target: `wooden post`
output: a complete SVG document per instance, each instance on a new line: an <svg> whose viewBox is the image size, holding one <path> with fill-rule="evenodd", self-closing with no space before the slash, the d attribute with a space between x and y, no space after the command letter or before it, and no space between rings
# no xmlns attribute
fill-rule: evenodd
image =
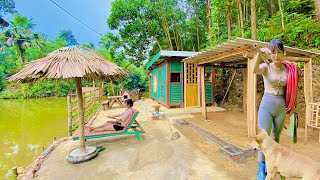
<svg viewBox="0 0 320 180"><path fill-rule="evenodd" d="M183 65L183 81L184 81L183 85L184 97L183 96L184 101L183 99L184 105L184 109L186 106L186 90L187 76L187 63L184 62Z"/></svg>
<svg viewBox="0 0 320 180"><path fill-rule="evenodd" d="M253 73L253 63L252 59L248 59L247 66L247 110L247 117L248 133L248 137L251 137L257 134L257 118L256 99L256 93L257 89L256 84L257 86L256 78L256 74Z"/></svg>
<svg viewBox="0 0 320 180"><path fill-rule="evenodd" d="M79 135L80 149L84 151L85 150L85 146L84 129L84 105L82 91L82 85L81 78L77 77L75 79L77 91L78 101L78 107L79 129Z"/></svg>
<svg viewBox="0 0 320 180"><path fill-rule="evenodd" d="M307 127L310 118L309 116L310 112L310 108L309 103L311 103L313 100L312 82L312 61L310 60L309 62L305 62L304 65L304 87L305 105L306 109L305 116L305 143L307 139L307 131L308 125Z"/></svg>
<svg viewBox="0 0 320 180"><path fill-rule="evenodd" d="M100 95L100 101L104 100L103 99L104 93L104 86L105 82L103 79L102 81Z"/></svg>
<svg viewBox="0 0 320 180"><path fill-rule="evenodd" d="M205 67L204 65L200 65L199 67L200 73L200 81L201 97L201 101L202 111L202 115L204 120L207 120L207 112L206 105L205 86Z"/></svg>
<svg viewBox="0 0 320 180"><path fill-rule="evenodd" d="M247 110L247 77L248 79L247 75L248 71L247 67L243 69L243 79L244 77L243 82L243 112L246 112Z"/></svg>
<svg viewBox="0 0 320 180"><path fill-rule="evenodd" d="M68 116L68 135L71 136L72 136L72 111L71 96L69 95L67 95L67 100Z"/></svg>
<svg viewBox="0 0 320 180"><path fill-rule="evenodd" d="M149 87L149 98L152 98L152 72L151 71L149 72L148 73Z"/></svg>

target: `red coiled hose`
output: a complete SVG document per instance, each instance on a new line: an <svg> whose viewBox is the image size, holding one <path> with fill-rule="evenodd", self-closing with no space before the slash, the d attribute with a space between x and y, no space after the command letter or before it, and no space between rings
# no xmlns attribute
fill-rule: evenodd
<svg viewBox="0 0 320 180"><path fill-rule="evenodd" d="M299 78L299 73L298 68L296 64L288 61L283 61L282 64L286 67L287 71L287 78L286 97L286 102L287 114L291 114L294 111L297 100L298 92L298 85L300 77Z"/></svg>

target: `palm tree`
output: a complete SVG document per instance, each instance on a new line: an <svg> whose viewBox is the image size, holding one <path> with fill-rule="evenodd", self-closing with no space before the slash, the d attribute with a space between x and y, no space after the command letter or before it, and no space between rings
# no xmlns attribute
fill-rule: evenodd
<svg viewBox="0 0 320 180"><path fill-rule="evenodd" d="M27 56L26 49L31 46L37 46L41 48L44 45L45 41L43 37L38 34L32 32L34 25L31 19L18 15L14 15L13 19L10 22L10 27L6 29L7 30L3 32L4 36L0 37L3 40L1 41L6 43L6 46L13 46L15 50L17 57L22 63L26 63Z"/></svg>

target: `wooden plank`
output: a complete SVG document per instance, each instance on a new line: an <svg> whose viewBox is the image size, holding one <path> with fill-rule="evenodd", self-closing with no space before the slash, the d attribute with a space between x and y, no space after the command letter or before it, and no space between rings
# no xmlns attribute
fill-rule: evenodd
<svg viewBox="0 0 320 180"><path fill-rule="evenodd" d="M67 100L68 114L68 135L71 136L72 136L72 109L71 98L68 94L67 96Z"/></svg>
<svg viewBox="0 0 320 180"><path fill-rule="evenodd" d="M246 68L246 65L232 66L218 65L209 65L212 66L214 68L218 68L233 69L239 69Z"/></svg>
<svg viewBox="0 0 320 180"><path fill-rule="evenodd" d="M256 98L256 94L257 90L256 83L257 85L256 78L256 74L253 73L253 61L250 59L248 59L248 63L247 83L248 81L247 90L247 118L248 132L248 136L251 137L257 134L257 117Z"/></svg>
<svg viewBox="0 0 320 180"><path fill-rule="evenodd" d="M230 51L229 53L229 51L222 53L219 54L211 57L206 58L202 60L197 61L197 64L203 64L213 62L218 60L221 59L236 55L241 54L243 54L243 52L248 50L249 49L251 48L248 46L244 46L244 47Z"/></svg>
<svg viewBox="0 0 320 180"><path fill-rule="evenodd" d="M205 78L204 79L205 75L205 69L204 65L200 66L199 65L200 74L200 78L201 94L202 114L204 120L207 120L207 111L206 107L205 92L205 80L204 82Z"/></svg>
<svg viewBox="0 0 320 180"><path fill-rule="evenodd" d="M288 56L284 56L283 59L286 60L294 62L308 62L312 59L309 57L300 57ZM243 54L244 57L247 58L253 58L255 52L253 51L245 51ZM270 62L271 60L270 56L265 56Z"/></svg>
<svg viewBox="0 0 320 180"><path fill-rule="evenodd" d="M312 58L318 54L318 53L308 51L301 49L291 47L287 46L284 46L285 51L288 52L292 52L298 54L302 54L304 55ZM236 38L234 42L236 43L240 43L244 45L252 44L250 45L252 45L256 43L259 47L268 47L268 43L267 42L263 42L255 40L251 40L242 38Z"/></svg>
<svg viewBox="0 0 320 180"><path fill-rule="evenodd" d="M247 80L248 82L247 78L248 80L247 73L248 69L247 67L243 69L243 79L244 77L243 82L243 112L246 112L247 110L247 82L248 84Z"/></svg>
<svg viewBox="0 0 320 180"><path fill-rule="evenodd" d="M252 91L250 87L251 87L251 83L249 75L251 73L250 70L252 68L251 66L250 59L248 59L247 66L247 84L246 88L247 94L247 114L246 112L247 116L247 123L248 137L250 137L251 131L250 127L251 119L251 112L253 111L250 111L251 107L251 93Z"/></svg>
<svg viewBox="0 0 320 180"><path fill-rule="evenodd" d="M308 123L311 117L310 118L311 111L310 113L311 109L309 103L311 103L313 100L312 82L312 61L310 60L309 62L305 62L304 65L304 90L305 102L306 110L305 115L306 113L305 120L305 125L306 123L305 130L305 141L306 143L307 131Z"/></svg>

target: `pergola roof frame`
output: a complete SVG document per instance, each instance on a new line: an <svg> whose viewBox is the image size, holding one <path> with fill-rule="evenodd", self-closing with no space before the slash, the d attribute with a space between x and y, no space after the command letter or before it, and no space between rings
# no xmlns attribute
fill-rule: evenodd
<svg viewBox="0 0 320 180"><path fill-rule="evenodd" d="M183 63L194 63L198 65L200 72L200 81L201 97L205 97L204 79L205 75L205 66L208 65L218 68L231 68L236 69L241 68L245 68L244 75L244 83L243 108L247 115L248 137L258 134L257 119L257 98L256 94L257 90L257 75L253 73L253 63L252 58L256 50L252 47L255 43L259 48L267 47L269 43L241 38L237 38L233 41L229 41L193 56L184 59ZM296 62L304 62L304 93L306 108L306 121L308 121L309 103L313 102L312 83L312 59L319 55L320 53L313 52L287 46L285 46L286 55L284 59ZM201 102L203 119L207 120L207 113L205 100L202 98Z"/></svg>

